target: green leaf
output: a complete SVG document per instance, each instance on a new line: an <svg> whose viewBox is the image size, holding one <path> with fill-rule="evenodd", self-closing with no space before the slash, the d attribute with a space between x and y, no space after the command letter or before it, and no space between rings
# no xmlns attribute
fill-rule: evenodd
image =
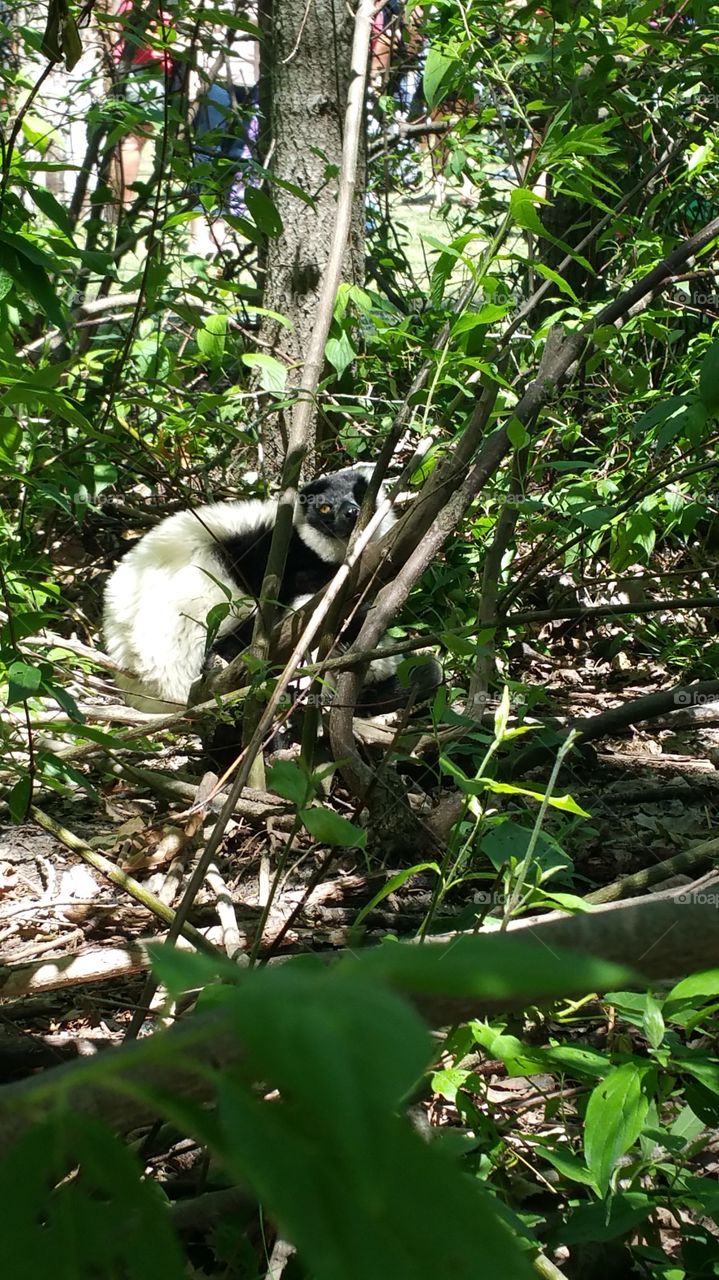
<svg viewBox="0 0 719 1280"><path fill-rule="evenodd" d="M454 1103L458 1093L472 1077L473 1073L465 1069L454 1067L439 1070L432 1074L431 1087L433 1091L440 1094L448 1101Z"/></svg>
<svg viewBox="0 0 719 1280"><path fill-rule="evenodd" d="M569 296L573 301L579 302L576 294L568 282L560 275L537 259L533 259L532 264L532 269L540 276L555 283L561 292ZM616 337L616 331L611 329L612 335ZM593 336L596 341L596 333Z"/></svg>
<svg viewBox="0 0 719 1280"><path fill-rule="evenodd" d="M423 74L423 89L426 103L430 110L441 102L450 90L458 63L456 58L446 55L437 45L430 45L427 54Z"/></svg>
<svg viewBox="0 0 719 1280"><path fill-rule="evenodd" d="M213 313L205 317L201 326L196 333L197 344L201 353L211 359L219 359L224 355L228 328L228 315L224 313Z"/></svg>
<svg viewBox="0 0 719 1280"><path fill-rule="evenodd" d="M71 764L52 752L45 750L38 754L38 763L44 782L58 790L65 792L69 789L78 788L84 791L100 804L99 794L91 784L87 776L75 768Z"/></svg>
<svg viewBox="0 0 719 1280"><path fill-rule="evenodd" d="M75 700L69 692L61 686L56 683L43 679L43 690L55 699L59 705L67 714L72 721L82 724L84 720L84 716L80 711Z"/></svg>
<svg viewBox="0 0 719 1280"><path fill-rule="evenodd" d="M535 1148L540 1156L544 1158L565 1178L595 1188L594 1178L583 1162L573 1155L568 1147L556 1148L545 1146L543 1142Z"/></svg>
<svg viewBox="0 0 719 1280"><path fill-rule="evenodd" d="M632 1146L642 1132L649 1108L648 1084L654 1068L633 1063L626 1063L614 1069L593 1091L587 1107L585 1122L584 1147L587 1164L594 1177L602 1195L606 1195L612 1174L619 1160Z"/></svg>
<svg viewBox="0 0 719 1280"><path fill-rule="evenodd" d="M267 781L270 788L275 792L298 808L306 805L314 791L312 780L305 770L295 763L291 761L280 760L275 762L267 771Z"/></svg>
<svg viewBox="0 0 719 1280"><path fill-rule="evenodd" d="M354 922L355 927L359 926L370 912L391 894L401 887L415 875L428 870L440 875L440 868L436 862L426 862L415 865L392 876L371 900L371 901L362 908Z"/></svg>
<svg viewBox="0 0 719 1280"><path fill-rule="evenodd" d="M26 820L32 797L32 780L29 776L25 776L14 785L7 798L11 818L14 823L19 824Z"/></svg>
<svg viewBox="0 0 719 1280"><path fill-rule="evenodd" d="M236 1021L251 1074L278 1089L283 1101L268 1107L237 1074L224 1078L219 1091L219 1117L225 1141L223 1162L243 1184L249 1185L297 1248L306 1270L317 1280L333 1280L348 1275L348 1259L353 1280L433 1280L449 1274L453 1280L476 1280L479 1256L483 1280L525 1280L531 1273L510 1233L499 1222L481 1186L467 1178L440 1144L424 1142L397 1111L428 1065L432 1048L418 1015L392 993L354 972L306 973L304 966L289 964L284 972L264 970L232 993ZM452 1221L452 1240L437 1230L437 1221Z"/></svg>
<svg viewBox="0 0 719 1280"><path fill-rule="evenodd" d="M662 1005L651 993L647 993L644 1016L642 1026L648 1041L652 1048L657 1049L662 1042L665 1032L665 1025L662 1013Z"/></svg>
<svg viewBox="0 0 719 1280"><path fill-rule="evenodd" d="M233 962L219 955L211 956L183 951L170 944L160 942L148 944L148 951L151 961L153 973L166 988L172 997L176 998L190 990L201 988L215 983L219 980L235 982L242 980L244 972Z"/></svg>
<svg viewBox="0 0 719 1280"><path fill-rule="evenodd" d="M62 329L66 322L58 299L51 285L46 271L29 256L25 256L20 253L13 253L10 249L4 256L4 264L13 276L16 282L34 299L51 323Z"/></svg>
<svg viewBox="0 0 719 1280"><path fill-rule="evenodd" d="M676 1064L682 1071L691 1075L699 1081L709 1091L719 1096L719 1061L704 1055L700 1055L698 1051L683 1048L675 1051Z"/></svg>
<svg viewBox="0 0 719 1280"><path fill-rule="evenodd" d="M512 190L510 197L510 211L513 218L519 227L530 231L539 236L545 236L546 232L537 213L535 205L546 202L529 189L520 187Z"/></svg>
<svg viewBox="0 0 719 1280"><path fill-rule="evenodd" d="M517 449L524 447L530 441L530 436L525 427L518 418L512 417L507 426L507 432L508 438L513 447Z"/></svg>
<svg viewBox="0 0 719 1280"><path fill-rule="evenodd" d="M452 336L457 337L463 333L471 331L478 327L484 327L494 323L504 317L510 309L510 305L502 305L491 303L484 304L479 312L466 312L452 325Z"/></svg>
<svg viewBox="0 0 719 1280"><path fill-rule="evenodd" d="M22 429L15 419L8 416L3 416L0 420L0 452L8 459L12 458L22 442Z"/></svg>
<svg viewBox="0 0 719 1280"><path fill-rule="evenodd" d="M347 332L343 330L339 337L332 337L327 340L325 351L326 358L336 370L338 377L342 377L346 369L351 365L357 354Z"/></svg>
<svg viewBox="0 0 719 1280"><path fill-rule="evenodd" d="M0 301L2 301L9 293L13 286L13 278L4 266L0 266Z"/></svg>
<svg viewBox="0 0 719 1280"><path fill-rule="evenodd" d="M53 223L72 241L74 237L73 228L67 212L48 188L28 183L27 188L33 200L49 220Z"/></svg>
<svg viewBox="0 0 719 1280"><path fill-rule="evenodd" d="M11 706L24 701L38 692L42 682L42 671L37 667L20 660L16 660L9 665L8 672L8 686L7 705Z"/></svg>
<svg viewBox="0 0 719 1280"><path fill-rule="evenodd" d="M702 402L710 414L716 414L719 410L719 340L710 346L703 359L700 371L699 382L699 395Z"/></svg>
<svg viewBox="0 0 719 1280"><path fill-rule="evenodd" d="M246 353L241 356L242 362L248 367L257 369L260 383L262 389L277 394L282 394L286 388L287 372L285 365L274 357L264 353Z"/></svg>
<svg viewBox="0 0 719 1280"><path fill-rule="evenodd" d="M367 833L333 811L323 808L300 810L299 817L309 834L322 843L345 848L365 848L367 839Z"/></svg>
<svg viewBox="0 0 719 1280"><path fill-rule="evenodd" d="M247 183L244 192L244 200L250 215L258 228L267 236L271 238L283 235L284 227L281 217L275 205L269 196L263 191Z"/></svg>
<svg viewBox="0 0 719 1280"><path fill-rule="evenodd" d="M480 937L460 936L449 944L426 944L421 947L393 943L383 945L356 958L342 962L348 965L361 964L363 972L380 977L402 990L413 994L472 997L495 1000L498 1006L508 998L514 1001L525 996L534 1004L558 997L611 989L618 971L626 974L627 970L595 957L557 948L550 952L540 942L497 934Z"/></svg>
<svg viewBox="0 0 719 1280"><path fill-rule="evenodd" d="M180 1247L167 1213L166 1201L156 1183L143 1177L143 1169L130 1149L99 1123L67 1105L57 1118L42 1124L4 1152L0 1175L0 1192L5 1211L3 1215L3 1249L17 1280L26 1280L44 1274L48 1265L59 1277L122 1276L132 1280L180 1280L186 1275Z"/></svg>
<svg viewBox="0 0 719 1280"><path fill-rule="evenodd" d="M72 70L82 56L82 44L77 25L73 16L68 12L65 16L62 28L62 46L65 64L68 71Z"/></svg>
<svg viewBox="0 0 719 1280"><path fill-rule="evenodd" d="M656 1198L640 1192L627 1192L622 1194L610 1196L603 1202L583 1204L570 1215L567 1222L558 1229L558 1241L566 1245L586 1242L601 1243L627 1234L653 1212L656 1207Z"/></svg>
<svg viewBox="0 0 719 1280"><path fill-rule="evenodd" d="M719 995L719 968L713 968L690 976L678 982L668 993L665 999L665 1009L669 1012L670 1007L678 1003L690 1000L700 1001L710 999Z"/></svg>
<svg viewBox="0 0 719 1280"><path fill-rule="evenodd" d="M79 428L90 437L96 435L90 422L82 413L63 393L51 391L37 383L22 383L13 381L3 392L2 397L5 404L41 404L62 419ZM0 383L9 382L7 378L0 377Z"/></svg>

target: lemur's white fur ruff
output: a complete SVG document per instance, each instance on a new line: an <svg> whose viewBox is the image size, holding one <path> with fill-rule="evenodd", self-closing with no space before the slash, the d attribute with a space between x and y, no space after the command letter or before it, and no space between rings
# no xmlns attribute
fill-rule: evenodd
<svg viewBox="0 0 719 1280"><path fill-rule="evenodd" d="M107 653L124 671L115 678L128 703L140 710L156 712L175 711L186 705L192 685L202 673L207 641L206 616L214 606L236 601L232 613L220 624L219 635L228 634L241 616L252 611L255 602L248 601L246 611L237 605L238 588L230 576L218 550L218 544L234 536L263 533L275 524L277 501L249 500L214 504L172 515L149 532L126 554L110 578L105 591L104 634ZM300 505L295 512L295 528L306 545L326 563L340 565L345 555L345 544L308 525ZM395 673L399 659L387 657L372 664L367 680L382 681ZM397 519L391 512L381 523L373 537L379 538ZM299 608L310 597L296 598L290 607Z"/></svg>

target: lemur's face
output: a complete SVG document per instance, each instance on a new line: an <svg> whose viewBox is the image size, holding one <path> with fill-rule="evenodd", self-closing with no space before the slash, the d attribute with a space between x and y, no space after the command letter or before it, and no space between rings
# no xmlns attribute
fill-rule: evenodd
<svg viewBox="0 0 719 1280"><path fill-rule="evenodd" d="M356 523L368 485L367 476L360 471L348 470L338 474L313 481L302 489L299 496L299 503L303 518L314 528L328 536L348 542Z"/></svg>

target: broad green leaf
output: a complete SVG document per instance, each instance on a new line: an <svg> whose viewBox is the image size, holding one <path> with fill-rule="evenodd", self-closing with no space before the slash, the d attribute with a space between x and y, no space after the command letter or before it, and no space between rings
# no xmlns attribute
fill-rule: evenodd
<svg viewBox="0 0 719 1280"><path fill-rule="evenodd" d="M452 336L456 337L478 327L484 327L503 318L511 308L509 304L505 305L500 305L492 303L487 303L481 307L480 312L464 312L452 326Z"/></svg>
<svg viewBox="0 0 719 1280"><path fill-rule="evenodd" d="M173 997L177 997L185 992L215 983L219 980L234 983L243 979L244 973L236 964L220 955L214 956L204 955L198 952L187 952L169 944L156 942L148 945L148 951L151 961L153 973Z"/></svg>
<svg viewBox="0 0 719 1280"><path fill-rule="evenodd" d="M241 356L242 362L248 367L257 369L262 389L280 395L285 389L287 377L286 366L274 357L264 353L246 353Z"/></svg>
<svg viewBox="0 0 719 1280"><path fill-rule="evenodd" d="M96 434L90 422L84 415L63 393L52 391L38 384L12 382L2 394L4 404L28 404L39 403L56 414L60 418L79 428L90 437ZM8 380L0 378L0 382Z"/></svg>
<svg viewBox="0 0 719 1280"><path fill-rule="evenodd" d="M542 198L526 188L519 187L512 190L510 197L510 212L517 225L540 236L545 236L546 232L540 220L536 210L536 205L540 203L546 203Z"/></svg>
<svg viewBox="0 0 719 1280"><path fill-rule="evenodd" d="M23 434L22 429L15 419L8 416L0 417L0 451L6 458L10 458L15 454L21 443Z"/></svg>
<svg viewBox="0 0 719 1280"><path fill-rule="evenodd" d="M305 806L313 793L314 789L311 778L301 767L292 761L281 761L274 762L267 772L267 781L270 788L280 796L287 800L298 808Z"/></svg>
<svg viewBox="0 0 719 1280"><path fill-rule="evenodd" d="M308 833L322 843L345 848L365 848L367 839L367 832L356 826L340 815L331 810L322 808L300 810L299 816Z"/></svg>
<svg viewBox="0 0 719 1280"><path fill-rule="evenodd" d="M438 1093L450 1102L454 1103L458 1093L472 1076L472 1072L463 1068L451 1067L434 1072L431 1078L431 1087L434 1092Z"/></svg>
<svg viewBox="0 0 719 1280"><path fill-rule="evenodd" d="M594 1089L588 1103L585 1120L584 1147L587 1164L593 1175L602 1195L606 1195L616 1163L633 1145L641 1133L648 1113L650 1101L648 1087L653 1067L627 1063L616 1068Z"/></svg>
<svg viewBox="0 0 719 1280"><path fill-rule="evenodd" d="M690 1000L702 1001L719 995L719 969L715 968L691 975L677 983L668 993L665 999L665 1009L669 1010L674 1003Z"/></svg>
<svg viewBox="0 0 719 1280"><path fill-rule="evenodd" d="M197 331L196 336L198 348L202 354L213 359L219 359L224 355L228 325L228 318L225 312L206 315L201 327Z"/></svg>
<svg viewBox="0 0 719 1280"><path fill-rule="evenodd" d="M283 233L284 229L281 217L275 205L269 196L262 190L247 184L244 191L244 199L251 217L259 229L270 238L279 236Z"/></svg>
<svg viewBox="0 0 719 1280"><path fill-rule="evenodd" d="M39 668L21 660L16 660L9 665L8 672L8 686L7 705L11 706L33 696L39 691L42 681L42 672Z"/></svg>
<svg viewBox="0 0 719 1280"><path fill-rule="evenodd" d="M315 1280L335 1280L348 1274L349 1257L353 1279L432 1280L451 1274L453 1280L477 1280L477 1258L481 1255L483 1280L523 1280L531 1274L514 1240L497 1218L479 1184L468 1179L440 1144L424 1142L396 1112L430 1061L431 1045L418 1016L393 994L356 974L307 975L294 965L290 974L266 970L233 993L236 1021L251 1073L279 1090L283 1102L268 1106L236 1077L227 1077L220 1086L219 1117L225 1136L223 1163L258 1196L296 1247ZM437 1230L437 1221L452 1221L452 1240Z"/></svg>
<svg viewBox="0 0 719 1280"><path fill-rule="evenodd" d="M713 1094L719 1096L719 1060L689 1049L683 1048L675 1051L675 1058L676 1064L682 1071L691 1075Z"/></svg>
<svg viewBox="0 0 719 1280"><path fill-rule="evenodd" d="M186 1274L180 1247L167 1212L167 1203L156 1183L143 1176L143 1168L126 1143L96 1121L67 1106L56 1119L43 1123L4 1151L0 1172L0 1189L3 1205L3 1251L17 1280L28 1280L49 1270L61 1277L122 1276L132 1280L181 1280Z"/></svg>
<svg viewBox="0 0 719 1280"><path fill-rule="evenodd" d="M581 1204L557 1230L555 1236L557 1243L568 1244L590 1242L594 1245L623 1236L649 1217L656 1208L656 1197L640 1192L627 1192L610 1196L603 1202Z"/></svg>
<svg viewBox="0 0 719 1280"><path fill-rule="evenodd" d="M3 263L15 280L38 305L49 321L61 330L66 322L58 299L45 270L30 257L11 250L5 252L0 246L3 256Z"/></svg>
<svg viewBox="0 0 719 1280"><path fill-rule="evenodd" d="M32 780L28 775L18 781L12 788L8 796L8 806L11 818L14 823L19 824L26 820L32 797Z"/></svg>
<svg viewBox="0 0 719 1280"><path fill-rule="evenodd" d="M430 45L427 54L423 74L423 87L425 99L430 110L437 105L445 97L451 86L457 67L457 59L446 54L435 45Z"/></svg>
<svg viewBox="0 0 719 1280"><path fill-rule="evenodd" d="M564 1071L568 1074L580 1078L588 1077L603 1079L611 1067L608 1057L596 1050L580 1045L561 1045L547 1047L542 1052L543 1059L548 1065Z"/></svg>
<svg viewBox="0 0 719 1280"><path fill-rule="evenodd" d="M523 448L530 441L530 436L522 422L517 417L512 417L507 426L507 434L510 442L515 449Z"/></svg>
<svg viewBox="0 0 719 1280"><path fill-rule="evenodd" d="M339 337L332 337L327 340L325 351L326 358L336 370L338 377L342 377L346 369L351 365L357 354L346 331L342 330Z"/></svg>
<svg viewBox="0 0 719 1280"><path fill-rule="evenodd" d="M537 1145L536 1150L539 1155L546 1160L565 1178L594 1188L595 1184L593 1176L582 1161L572 1153L569 1147L555 1148L542 1144Z"/></svg>

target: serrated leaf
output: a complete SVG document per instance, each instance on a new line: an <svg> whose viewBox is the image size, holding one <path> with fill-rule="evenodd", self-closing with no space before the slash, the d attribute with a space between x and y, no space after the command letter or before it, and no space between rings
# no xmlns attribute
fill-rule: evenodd
<svg viewBox="0 0 719 1280"><path fill-rule="evenodd" d="M299 817L309 834L322 843L345 848L365 848L367 839L367 833L340 815L324 808L314 808L300 811Z"/></svg>

